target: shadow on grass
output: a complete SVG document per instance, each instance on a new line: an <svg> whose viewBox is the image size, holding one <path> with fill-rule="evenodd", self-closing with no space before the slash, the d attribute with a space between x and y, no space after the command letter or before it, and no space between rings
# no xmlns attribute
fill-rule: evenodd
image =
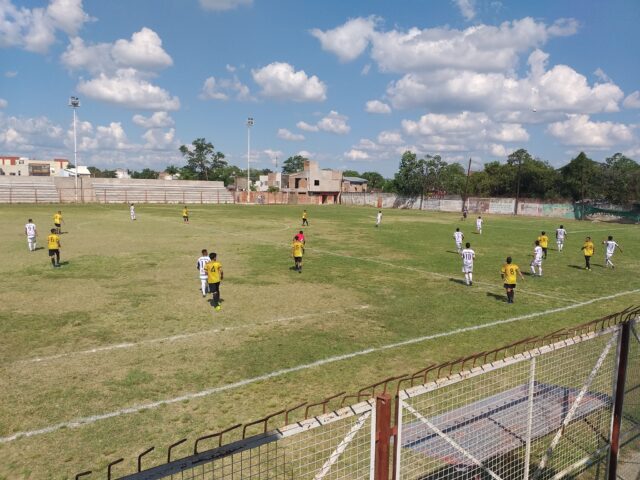
<svg viewBox="0 0 640 480"><path fill-rule="evenodd" d="M505 302L506 302L506 298L504 295L496 294L492 292L488 292L486 293L487 297L490 297L498 301Z"/></svg>
<svg viewBox="0 0 640 480"><path fill-rule="evenodd" d="M452 282L462 285L466 286L466 282L464 280L451 277L450 276L449 281Z"/></svg>
<svg viewBox="0 0 640 480"><path fill-rule="evenodd" d="M568 267L581 270L585 269L585 267L577 265L567 265Z"/></svg>
<svg viewBox="0 0 640 480"><path fill-rule="evenodd" d="M447 250L446 253L456 254L459 255L459 253L457 251Z"/></svg>

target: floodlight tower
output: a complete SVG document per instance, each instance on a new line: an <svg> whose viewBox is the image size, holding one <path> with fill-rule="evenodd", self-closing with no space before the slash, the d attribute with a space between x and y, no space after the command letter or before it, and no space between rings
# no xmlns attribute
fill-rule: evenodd
<svg viewBox="0 0 640 480"><path fill-rule="evenodd" d="M248 117L246 125L247 125L247 204L249 203L250 195L250 130L254 123L254 117Z"/></svg>
<svg viewBox="0 0 640 480"><path fill-rule="evenodd" d="M76 109L80 107L80 102L78 97L71 96L68 104L73 110L73 125L74 147L74 155L75 177L75 203L78 204L78 175L77 152L77 147L76 124Z"/></svg>

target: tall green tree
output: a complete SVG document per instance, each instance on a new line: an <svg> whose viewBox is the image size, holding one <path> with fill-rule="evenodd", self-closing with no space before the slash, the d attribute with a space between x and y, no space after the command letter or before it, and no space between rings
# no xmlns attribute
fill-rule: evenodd
<svg viewBox="0 0 640 480"><path fill-rule="evenodd" d="M573 159L566 165L560 169L561 176L560 193L567 197L571 198L575 201L599 197L602 190L601 184L602 170L601 165L589 158L584 152L580 152L577 157Z"/></svg>
<svg viewBox="0 0 640 480"><path fill-rule="evenodd" d="M361 176L358 171L352 170L344 170L342 174L343 174L344 177L361 177Z"/></svg>
<svg viewBox="0 0 640 480"><path fill-rule="evenodd" d="M148 168L144 168L143 170L139 171L135 171L131 173L131 178L138 179L157 179L159 175L159 172L153 170Z"/></svg>
<svg viewBox="0 0 640 480"><path fill-rule="evenodd" d="M425 186L426 168L425 161L418 159L416 154L410 151L405 151L401 158L398 171L394 176L394 180L397 192L409 196L421 195L424 191Z"/></svg>
<svg viewBox="0 0 640 480"><path fill-rule="evenodd" d="M214 145L203 138L197 138L192 142L191 147L184 145L180 146L179 150L187 161L186 168L190 170L195 174L197 179L203 180L216 179L216 174L228 163L224 160L225 156L222 152L215 151Z"/></svg>
<svg viewBox="0 0 640 480"><path fill-rule="evenodd" d="M379 190L383 188L386 182L384 178L380 173L376 172L363 172L360 176L368 181L368 189L373 190L371 189Z"/></svg>
<svg viewBox="0 0 640 480"><path fill-rule="evenodd" d="M614 204L619 205L627 205L640 200L640 165L633 160L620 153L617 153L612 156L607 158L603 166L603 192L605 199Z"/></svg>
<svg viewBox="0 0 640 480"><path fill-rule="evenodd" d="M282 173L287 174L291 174L303 171L304 169L304 162L308 159L300 155L296 155L290 157L283 162L282 169Z"/></svg>

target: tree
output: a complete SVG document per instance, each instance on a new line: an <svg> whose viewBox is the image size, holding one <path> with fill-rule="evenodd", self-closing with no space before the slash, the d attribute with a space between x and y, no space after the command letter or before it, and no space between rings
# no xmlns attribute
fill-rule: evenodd
<svg viewBox="0 0 640 480"><path fill-rule="evenodd" d="M300 155L296 155L289 158L283 162L282 169L282 173L287 174L292 174L298 172L304 171L304 162L308 159Z"/></svg>
<svg viewBox="0 0 640 480"><path fill-rule="evenodd" d="M368 181L368 186L369 190L379 190L383 189L386 181L382 175L377 172L363 172L360 176Z"/></svg>
<svg viewBox="0 0 640 480"><path fill-rule="evenodd" d="M179 150L187 160L187 164L185 168L190 170L195 174L196 178L201 180L217 179L216 176L227 163L224 159L224 153L215 151L214 145L203 138L197 138L192 143L191 149L185 145L180 146Z"/></svg>
<svg viewBox="0 0 640 480"><path fill-rule="evenodd" d="M346 170L342 172L343 177L361 177L361 176L357 171L353 170Z"/></svg>
<svg viewBox="0 0 640 480"><path fill-rule="evenodd" d="M138 179L157 179L159 175L159 172L153 170L148 168L145 168L139 172L135 171L131 173L131 178Z"/></svg>
<svg viewBox="0 0 640 480"><path fill-rule="evenodd" d="M425 173L425 160L418 160L416 154L410 151L406 151L402 156L398 171L394 176L394 180L397 192L409 196L414 196L420 194L424 191Z"/></svg>
<svg viewBox="0 0 640 480"><path fill-rule="evenodd" d="M598 163L588 158L584 152L580 152L580 154L566 165L560 169L561 177L561 193L571 198L575 201L598 197L601 191L601 174L602 168Z"/></svg>
<svg viewBox="0 0 640 480"><path fill-rule="evenodd" d="M463 166L458 163L452 163L443 167L440 175L442 188L447 194L458 195L462 195L464 192L464 188L466 180L466 173Z"/></svg>
<svg viewBox="0 0 640 480"><path fill-rule="evenodd" d="M165 168L164 172L171 175L175 175L176 174L180 171L178 167L174 165L170 165Z"/></svg>
<svg viewBox="0 0 640 480"><path fill-rule="evenodd" d="M620 153L616 153L611 157L607 158L603 166L603 192L605 199L614 204L619 205L628 205L640 199L640 165L633 160Z"/></svg>

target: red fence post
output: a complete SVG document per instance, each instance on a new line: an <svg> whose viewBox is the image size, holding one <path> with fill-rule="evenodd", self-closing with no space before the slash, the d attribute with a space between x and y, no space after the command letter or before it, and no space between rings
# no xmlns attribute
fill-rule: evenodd
<svg viewBox="0 0 640 480"><path fill-rule="evenodd" d="M386 393L376 396L376 418L375 461L374 480L389 480L389 462L390 440L392 435L391 422L391 396Z"/></svg>
<svg viewBox="0 0 640 480"><path fill-rule="evenodd" d="M613 417L613 422L611 434L608 473L609 480L616 480L617 476L617 467L618 459L620 430L622 418L628 357L630 339L631 321L628 321L622 324L622 329L620 339L619 357L617 364L617 375Z"/></svg>

